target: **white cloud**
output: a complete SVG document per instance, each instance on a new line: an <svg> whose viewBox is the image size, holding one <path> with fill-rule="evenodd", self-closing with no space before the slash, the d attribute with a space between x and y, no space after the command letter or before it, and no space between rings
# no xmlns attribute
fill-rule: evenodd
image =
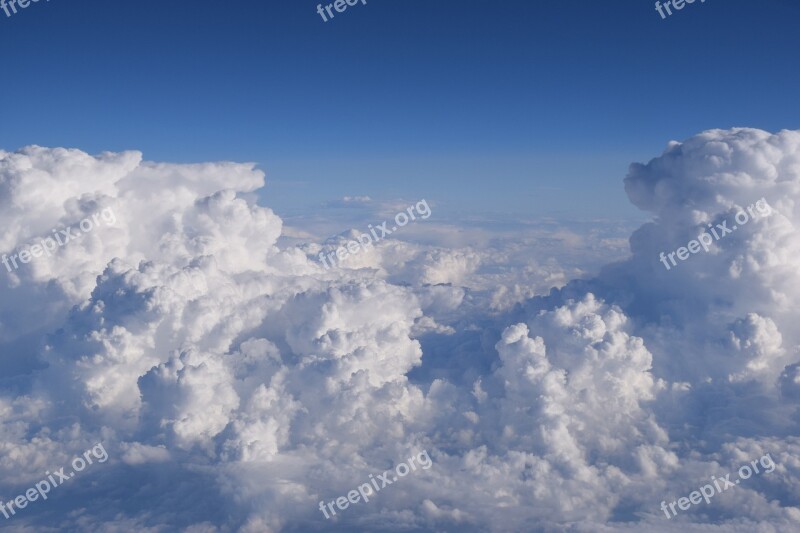
<svg viewBox="0 0 800 533"><path fill-rule="evenodd" d="M676 519L688 531L796 528L800 521L792 495L797 493L800 380L797 323L799 240L794 199L800 198L800 132L710 131L669 147L659 159L632 167L625 186L633 202L655 217L631 236L631 256L608 227L533 227L523 239L507 228L475 227L473 232L434 218L410 226L332 270L320 265L315 254L338 247L347 233L322 244L282 245L283 223L270 209L254 205L250 193L263 185L264 175L247 164L172 165L144 162L137 152L92 157L80 151L34 147L0 154L0 220L5 226L0 253L12 253L23 243L110 206L118 220L0 279L0 498L7 501L96 442L104 442L111 459L59 489L59 500L34 503L4 525L11 531L60 529L94 531L184 529L188 531L385 530L670 530L658 506L769 452L779 467ZM434 467L397 482L369 503L355 505L326 522L317 503L336 498L422 449L429 450ZM774 211L667 272L657 255L686 244L701 229L764 197ZM355 196L344 202L382 213L390 208ZM593 278L584 275L600 262L615 259ZM295 237L314 233L292 228Z"/></svg>

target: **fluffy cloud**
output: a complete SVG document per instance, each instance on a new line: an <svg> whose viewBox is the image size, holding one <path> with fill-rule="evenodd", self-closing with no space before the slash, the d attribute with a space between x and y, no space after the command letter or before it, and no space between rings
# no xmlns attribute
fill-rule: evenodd
<svg viewBox="0 0 800 533"><path fill-rule="evenodd" d="M0 500L7 501L97 442L103 442L111 459L77 475L47 501L34 502L3 524L9 531L110 531L179 529L189 531L371 531L668 530L676 524L689 531L797 528L800 519L792 495L797 493L800 380L797 328L798 264L795 199L800 198L800 132L709 131L670 147L650 163L632 166L624 185L632 201L654 218L631 235L629 258L613 236L561 228L529 238L541 249L478 229L471 243L461 243L457 226L425 220L437 241L417 239L411 225L406 240L387 239L328 270L316 258L358 235L358 228L321 243L286 244L282 219L252 200L265 177L249 164L170 165L145 162L137 152L91 156L79 151L36 147L0 153L1 253L12 254L105 208L113 211L115 220L3 275L0 285ZM668 521L658 506L769 452L777 468ZM318 508L424 449L429 451L434 467L415 472L327 521ZM710 225L730 219L762 198L772 210L667 271L658 255L682 247ZM616 260L594 276L581 276L592 261L575 259L593 248L613 247ZM355 203L363 211L376 202L355 196L336 208ZM547 254L554 241L564 248L559 258Z"/></svg>

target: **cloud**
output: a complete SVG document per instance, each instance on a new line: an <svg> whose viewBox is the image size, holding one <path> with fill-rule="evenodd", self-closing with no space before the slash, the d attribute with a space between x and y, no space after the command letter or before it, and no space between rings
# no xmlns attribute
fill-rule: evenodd
<svg viewBox="0 0 800 533"><path fill-rule="evenodd" d="M633 165L624 185L632 201L654 218L632 233L629 252L609 226L529 226L530 235L519 236L518 228L476 227L472 243L455 222L423 220L328 270L315 258L320 251L334 249L352 233L295 246L283 244L284 222L250 195L264 184L264 175L249 164L176 165L146 162L138 152L91 156L80 151L35 147L0 154L1 253L12 254L29 241L109 207L117 219L0 279L0 499L7 501L97 442L104 442L110 460L74 477L48 501L33 503L3 524L9 531L46 530L341 531L670 530L659 506L770 452L777 467L672 520L688 531L796 528L798 402L800 398L797 320L798 262L795 199L800 197L800 133L713 129L670 147L650 163ZM318 508L424 449L434 466L399 480L368 503L356 504L327 521ZM772 210L667 271L658 258L763 198ZM608 264L595 275L586 275L602 259ZM293 228L291 234L306 237L314 233Z"/></svg>

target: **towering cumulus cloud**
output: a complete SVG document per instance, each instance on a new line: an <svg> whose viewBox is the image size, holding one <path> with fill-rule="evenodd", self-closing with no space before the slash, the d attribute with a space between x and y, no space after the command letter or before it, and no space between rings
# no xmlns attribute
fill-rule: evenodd
<svg viewBox="0 0 800 533"><path fill-rule="evenodd" d="M107 208L115 216L51 252L0 273L0 501L7 501L100 441L110 458L66 483L47 500L32 502L0 524L9 531L406 531L791 530L800 527L799 490L800 355L799 350L800 224L800 131L710 130L681 143L672 143L658 159L632 166L624 186L633 203L654 217L631 236L631 257L606 266L595 278L578 280L509 309L498 305L498 291L475 291L466 285L482 260L477 249L381 241L352 265L326 270L316 259L317 247L281 245L282 220L253 200L265 177L250 164L174 165L145 162L137 152L91 156L80 151L34 147L0 154L0 253L10 256ZM660 507L769 453L776 467L669 519ZM427 449L433 466L393 480L374 497L326 519L319 507ZM764 199L762 214L667 270L659 259ZM530 287L547 284L551 273L530 269Z"/></svg>

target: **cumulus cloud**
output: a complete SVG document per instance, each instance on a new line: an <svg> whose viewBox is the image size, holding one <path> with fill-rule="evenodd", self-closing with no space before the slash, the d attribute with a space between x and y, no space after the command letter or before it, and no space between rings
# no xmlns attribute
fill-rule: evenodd
<svg viewBox="0 0 800 533"><path fill-rule="evenodd" d="M0 292L0 500L7 501L99 441L110 457L2 523L10 531L166 531L371 531L670 530L787 530L797 527L798 441L800 378L797 330L798 254L796 199L800 197L800 133L736 129L707 131L669 148L648 164L633 164L624 185L632 202L654 217L632 234L628 251L614 234L557 227L522 239L476 227L471 243L452 222L423 221L327 270L316 257L364 231L361 226L321 241L286 246L284 222L250 195L264 185L264 174L249 164L178 165L146 162L138 152L92 156L77 150L32 147L0 154L0 220L5 226L0 253L10 255L51 233L108 207L115 220L13 271L3 268ZM777 467L668 522L658 506L768 453ZM368 503L360 502L327 521L318 508L424 449L434 465L398 480ZM684 246L710 225L731 219L763 198L772 210L667 271L658 256ZM597 248L614 260L592 277L578 258ZM340 204L387 211L367 197L346 197ZM295 239L312 233L289 228ZM434 237L417 239L426 226Z"/></svg>

